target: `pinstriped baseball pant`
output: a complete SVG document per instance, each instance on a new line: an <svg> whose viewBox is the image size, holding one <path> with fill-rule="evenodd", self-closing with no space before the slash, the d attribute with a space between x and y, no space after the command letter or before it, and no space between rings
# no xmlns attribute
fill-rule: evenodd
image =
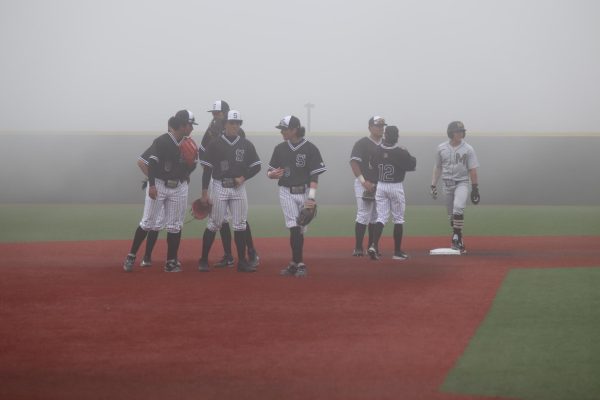
<svg viewBox="0 0 600 400"><path fill-rule="evenodd" d="M402 182L393 183L379 182L378 184L375 198L377 211L377 222L385 225L388 220L391 213L394 224L402 224L406 221L404 220L405 208L405 196Z"/></svg>
<svg viewBox="0 0 600 400"><path fill-rule="evenodd" d="M248 208L247 193L246 195L245 183L237 187L231 188L224 188L220 180L212 180L213 189L211 192L212 207L208 220L207 227L210 231L217 232L225 221L228 208L231 213L231 217L232 227L234 231L246 231L246 224Z"/></svg>
<svg viewBox="0 0 600 400"><path fill-rule="evenodd" d="M357 209L356 222L365 225L371 224L377 222L377 213L376 204L374 200L364 200L362 197L364 190L364 188L357 177L354 182L354 188L357 205Z"/></svg>
<svg viewBox="0 0 600 400"><path fill-rule="evenodd" d="M184 181L175 188L167 188L162 180L156 178L155 185L157 192L157 199L151 199L148 195L149 186L146 191L144 211L140 226L144 231L152 230L159 231L164 225L168 233L176 233L180 232L182 228L187 207L188 193L188 183Z"/></svg>
<svg viewBox="0 0 600 400"><path fill-rule="evenodd" d="M301 194L292 194L289 188L284 186L279 186L279 197L285 220L285 224L288 229L298 226L296 220L300 213L300 211L308 197L308 192ZM301 232L305 233L307 226L301 228Z"/></svg>

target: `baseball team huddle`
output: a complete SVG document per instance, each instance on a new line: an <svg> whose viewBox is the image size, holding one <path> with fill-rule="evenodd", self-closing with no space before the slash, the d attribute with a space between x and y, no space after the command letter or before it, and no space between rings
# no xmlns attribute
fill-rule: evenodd
<svg viewBox="0 0 600 400"><path fill-rule="evenodd" d="M211 266L215 268L232 267L235 263L232 248L232 238L235 243L237 258L237 272L256 272L260 262L247 218L248 202L245 183L260 172L262 163L253 144L242 129L243 120L239 111L231 109L226 101L216 100L209 111L213 117L198 146L190 137L196 123L193 113L188 110L180 110L168 120L168 131L157 138L138 158L138 165L147 178L142 188L146 191L143 216L135 231L131 247L122 267L127 272L133 271L138 251L145 240L147 245L140 266L152 266L152 253L160 230L167 230L167 257L164 272L181 272L182 268L178 255L188 198L190 175L200 163L202 167L202 195L194 204L194 212L208 218L202 239L202 248L198 266L200 272L210 272L209 253L218 232L221 238L223 257ZM355 177L354 186L357 208L353 257L367 256L376 261L380 259L379 242L385 225L391 216L393 222L394 260L405 260L410 257L402 249L405 200L403 183L406 172L416 170L416 160L407 149L398 145L399 132L397 126L387 125L384 117L374 116L368 120L369 135L356 141L350 156L350 167ZM305 138L306 129L296 116L289 115L282 118L276 126L284 140L274 148L267 170L267 177L277 181L281 206L290 237L291 261L280 272L283 276L305 277L308 271L303 259L304 237L306 227L317 213L316 193L320 174L327 170L318 147ZM474 205L480 201L477 172L479 166L474 149L464 140L466 129L461 121L452 121L447 128L448 140L437 147L430 189L431 196L436 200L438 180L442 179L447 211L452 231L451 248L463 254L467 251L463 241L464 213L471 185L470 199ZM365 252L364 235L369 237Z"/></svg>

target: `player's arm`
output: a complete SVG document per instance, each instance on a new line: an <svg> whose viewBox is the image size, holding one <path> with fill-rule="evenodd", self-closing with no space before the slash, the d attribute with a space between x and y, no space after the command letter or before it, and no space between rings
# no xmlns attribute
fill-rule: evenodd
<svg viewBox="0 0 600 400"><path fill-rule="evenodd" d="M365 179L360 168L360 166L359 162L354 159L350 161L351 168L353 173L356 178L358 178L362 185L366 190L371 191L374 189L374 183L369 181Z"/></svg>
<svg viewBox="0 0 600 400"><path fill-rule="evenodd" d="M137 164L140 169L145 176L148 177L149 172L148 171L148 167L147 162L141 159L137 159Z"/></svg>
<svg viewBox="0 0 600 400"><path fill-rule="evenodd" d="M473 185L478 185L478 181L477 168L473 168L469 170L469 174L472 186Z"/></svg>

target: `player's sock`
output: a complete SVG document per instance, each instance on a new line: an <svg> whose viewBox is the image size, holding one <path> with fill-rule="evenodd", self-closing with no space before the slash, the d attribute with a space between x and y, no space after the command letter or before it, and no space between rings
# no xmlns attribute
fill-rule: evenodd
<svg viewBox="0 0 600 400"><path fill-rule="evenodd" d="M452 223L453 229L453 233L457 234L460 238L462 235L462 230L464 226L464 215L456 214L454 214L453 217L453 225Z"/></svg>
<svg viewBox="0 0 600 400"><path fill-rule="evenodd" d="M369 223L367 228L368 242L368 246L369 246L373 243L375 243L374 232L376 228L376 224L372 223Z"/></svg>
<svg viewBox="0 0 600 400"><path fill-rule="evenodd" d="M152 253L159 234L159 231L149 231L147 235L146 246L144 258L145 259L150 261Z"/></svg>
<svg viewBox="0 0 600 400"><path fill-rule="evenodd" d="M355 225L355 249L362 249L363 247L363 241L365 233L367 226L363 224L356 222Z"/></svg>
<svg viewBox="0 0 600 400"><path fill-rule="evenodd" d="M177 259L178 251L180 243L181 237L181 231L175 233L167 232L167 260L173 260Z"/></svg>
<svg viewBox="0 0 600 400"><path fill-rule="evenodd" d="M232 255L232 238L229 223L225 222L221 226L220 230L220 234L224 251L224 253L228 255Z"/></svg>
<svg viewBox="0 0 600 400"><path fill-rule="evenodd" d="M384 228L384 224L380 222L376 222L378 223L373 224L373 238L371 244L374 244L375 248L375 249L379 250L378 244Z"/></svg>
<svg viewBox="0 0 600 400"><path fill-rule="evenodd" d="M208 256L216 235L216 232L213 232L207 228L206 228L203 235L202 248L202 254L201 259L206 261L208 260Z"/></svg>
<svg viewBox="0 0 600 400"><path fill-rule="evenodd" d="M131 248L130 249L130 253L136 255L141 245L146 237L148 233L148 232L143 229L139 226L138 226L135 232L134 237Z"/></svg>
<svg viewBox="0 0 600 400"><path fill-rule="evenodd" d="M395 253L401 251L401 247L403 235L403 224L394 224L394 230L393 234L394 240L394 245Z"/></svg>
<svg viewBox="0 0 600 400"><path fill-rule="evenodd" d="M245 231L234 231L234 240L236 244L237 252L239 261L246 260L246 235Z"/></svg>
<svg viewBox="0 0 600 400"><path fill-rule="evenodd" d="M248 249L253 249L254 247L252 235L249 223L246 220L246 245Z"/></svg>
<svg viewBox="0 0 600 400"><path fill-rule="evenodd" d="M303 236L301 233L301 227L298 226L290 228L290 243L292 251L292 260L296 263L302 262L302 240Z"/></svg>

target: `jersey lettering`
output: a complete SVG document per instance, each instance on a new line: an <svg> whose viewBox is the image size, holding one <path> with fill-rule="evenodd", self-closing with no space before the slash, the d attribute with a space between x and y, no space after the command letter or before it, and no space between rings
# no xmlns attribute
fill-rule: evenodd
<svg viewBox="0 0 600 400"><path fill-rule="evenodd" d="M466 166L467 164L467 154L464 154L462 155L456 152L455 159L456 164L461 164L461 163Z"/></svg>
<svg viewBox="0 0 600 400"><path fill-rule="evenodd" d="M296 157L296 167L302 168L303 167L306 165L306 154L297 154Z"/></svg>
<svg viewBox="0 0 600 400"><path fill-rule="evenodd" d="M228 160L222 160L220 163L220 170L224 172L229 170L229 165Z"/></svg>
<svg viewBox="0 0 600 400"><path fill-rule="evenodd" d="M243 162L244 158L244 149L236 149L236 161L239 162Z"/></svg>
<svg viewBox="0 0 600 400"><path fill-rule="evenodd" d="M386 182L392 182L394 177L394 166L390 164L378 164L379 174L379 181Z"/></svg>

